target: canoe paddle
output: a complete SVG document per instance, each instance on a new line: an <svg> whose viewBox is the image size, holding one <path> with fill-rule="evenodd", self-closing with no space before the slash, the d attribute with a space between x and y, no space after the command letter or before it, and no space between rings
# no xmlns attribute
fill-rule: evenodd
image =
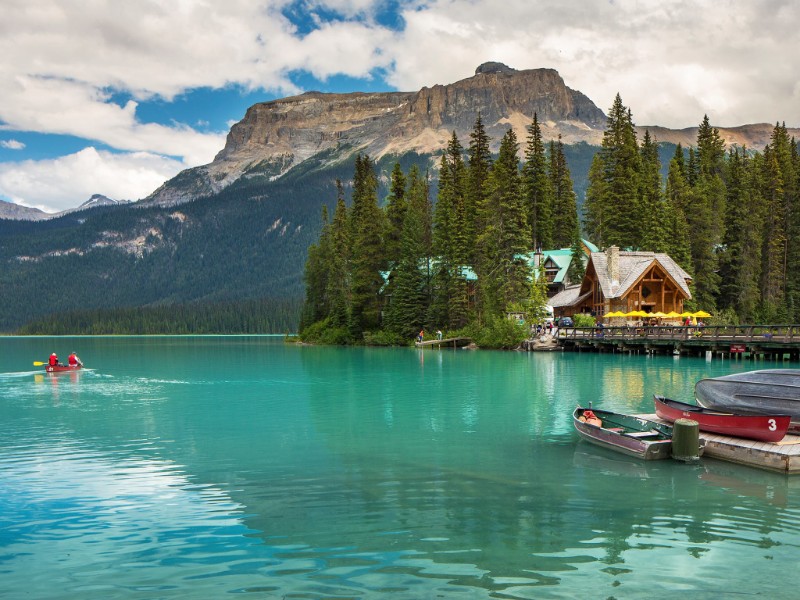
<svg viewBox="0 0 800 600"><path fill-rule="evenodd" d="M47 363L39 361L34 361L33 364L35 366L43 366L47 364Z"/></svg>

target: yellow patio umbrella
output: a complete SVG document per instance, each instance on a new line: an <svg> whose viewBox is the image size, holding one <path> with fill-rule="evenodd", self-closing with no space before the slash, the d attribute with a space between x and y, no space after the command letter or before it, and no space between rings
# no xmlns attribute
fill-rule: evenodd
<svg viewBox="0 0 800 600"><path fill-rule="evenodd" d="M683 317L692 317L693 315L694 314L688 311L685 311L678 316Z"/></svg>
<svg viewBox="0 0 800 600"><path fill-rule="evenodd" d="M610 318L623 317L626 315L620 311L611 311L613 312L606 313L604 316Z"/></svg>
<svg viewBox="0 0 800 600"><path fill-rule="evenodd" d="M643 318L649 316L647 315L649 314L642 310L635 310L637 311L632 311L626 314L625 316L630 317L638 317Z"/></svg>
<svg viewBox="0 0 800 600"><path fill-rule="evenodd" d="M649 317L661 319L667 317L668 315L660 311L657 312L649 314Z"/></svg>
<svg viewBox="0 0 800 600"><path fill-rule="evenodd" d="M708 318L712 315L702 310L692 314L691 316L698 318Z"/></svg>
<svg viewBox="0 0 800 600"><path fill-rule="evenodd" d="M670 312L666 314L666 318L668 318L672 319L681 317L683 315L681 315L674 311L670 311Z"/></svg>

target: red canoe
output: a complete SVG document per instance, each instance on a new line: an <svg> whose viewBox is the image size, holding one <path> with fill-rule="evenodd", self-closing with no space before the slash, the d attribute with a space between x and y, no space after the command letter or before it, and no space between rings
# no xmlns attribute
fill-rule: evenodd
<svg viewBox="0 0 800 600"><path fill-rule="evenodd" d="M786 434L791 419L790 415L749 415L721 412L655 395L654 399L656 414L662 419L672 422L680 418L686 418L699 422L699 430L730 436L752 439L767 442L776 442L781 440Z"/></svg>
<svg viewBox="0 0 800 600"><path fill-rule="evenodd" d="M60 365L54 366L46 365L45 368L46 372L50 373L65 372L73 372L81 369L83 365L68 366L70 365Z"/></svg>

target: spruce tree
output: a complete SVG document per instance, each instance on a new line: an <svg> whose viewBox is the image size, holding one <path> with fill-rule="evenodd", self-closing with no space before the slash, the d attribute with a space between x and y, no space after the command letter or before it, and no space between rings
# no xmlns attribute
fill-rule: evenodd
<svg viewBox="0 0 800 600"><path fill-rule="evenodd" d="M431 210L427 182L420 174L417 167L413 166L409 174L408 204L403 226L400 258L394 270L395 283L392 294L386 313L386 327L402 337L411 337L426 325L425 319L429 309L431 272L430 273L431 251Z"/></svg>
<svg viewBox="0 0 800 600"><path fill-rule="evenodd" d="M384 250L385 214L378 206L377 191L377 179L374 169L374 164L368 156L359 154L356 159L353 189L353 200L350 212L350 230L352 254L351 267L351 308L349 316L349 330L354 339L361 340L364 332L377 329L380 322L380 303L379 292L384 283L382 272L387 268Z"/></svg>
<svg viewBox="0 0 800 600"><path fill-rule="evenodd" d="M327 205L322 205L322 227L318 243L311 245L308 249L308 254L305 266L304 277L306 293L304 306L301 314L300 329L301 330L327 317L328 312L327 293L328 278L329 272L327 263L327 258L331 248L331 227L328 221Z"/></svg>
<svg viewBox="0 0 800 600"><path fill-rule="evenodd" d="M650 136L649 130L646 129L640 152L642 165L641 186L641 216L642 228L641 247L645 250L657 252L669 252L671 240L670 231L670 217L662 195L661 165L658 153L658 143L656 139Z"/></svg>
<svg viewBox="0 0 800 600"><path fill-rule="evenodd" d="M557 142L550 142L549 178L551 182L553 211L552 218L552 243L555 248L563 248L572 247L576 240L580 240L580 229L578 219L576 199L570 173L563 150L563 145L560 134Z"/></svg>
<svg viewBox="0 0 800 600"><path fill-rule="evenodd" d="M400 249L400 242L407 205L405 196L406 178L399 163L395 163L391 176L389 194L386 201L387 228L386 241L386 254L389 265L393 264L399 259Z"/></svg>
<svg viewBox="0 0 800 600"><path fill-rule="evenodd" d="M727 190L725 235L720 256L720 290L718 308L733 310L741 321L748 323L754 321L760 298L759 286L761 267L763 208L763 201L760 197L754 170L746 148L730 150L727 165Z"/></svg>
<svg viewBox="0 0 800 600"><path fill-rule="evenodd" d="M350 301L350 264L351 254L348 215L341 181L337 179L337 203L331 227L331 247L328 259L329 271L327 285L328 313L332 327L346 327L349 321Z"/></svg>
<svg viewBox="0 0 800 600"><path fill-rule="evenodd" d="M463 149L454 131L440 163L438 196L434 217L434 248L435 262L434 291L429 322L453 329L464 327L468 318L468 309L467 286L463 271L469 256L465 232L466 208L466 169L462 157Z"/></svg>
<svg viewBox="0 0 800 600"><path fill-rule="evenodd" d="M797 175L795 166L796 158L796 148L794 142L790 139L785 124L776 123L771 134L769 147L771 152L775 157L780 175L780 197L781 211L784 219L783 228L785 234L783 300L786 320L794 321L800 298L800 276L794 272L793 268L800 266L800 250L796 237L800 232L800 216L796 213L800 207L798 203Z"/></svg>
<svg viewBox="0 0 800 600"><path fill-rule="evenodd" d="M603 164L599 154L594 154L587 177L588 183L583 206L583 219L587 238L592 240L597 246L603 248L609 245L607 241L607 235L609 228L613 223L610 218L613 208L606 200L608 196L606 183L603 176Z"/></svg>
<svg viewBox="0 0 800 600"><path fill-rule="evenodd" d="M553 196L551 180L548 174L548 163L537 114L534 113L533 120L528 129L528 135L525 156L525 161L522 170L523 191L528 210L528 220L531 230L532 249L548 249L553 248Z"/></svg>
<svg viewBox="0 0 800 600"><path fill-rule="evenodd" d="M478 282L485 315L500 315L507 310L512 303L521 302L528 296L529 268L525 257L531 245L530 230L527 221L527 212L522 195L518 160L517 156L518 146L513 129L509 129L501 141L498 157L492 166L489 181L489 194L479 211L479 218L486 225L478 239L479 262Z"/></svg>
<svg viewBox="0 0 800 600"><path fill-rule="evenodd" d="M485 202L489 192L489 175L492 165L492 159L489 144L489 138L485 130L480 113L479 112L470 136L470 141L468 152L467 186L465 196L465 233L469 254L468 259L469 263L474 265L477 257L476 253L477 241L485 226L481 219L480 208Z"/></svg>
<svg viewBox="0 0 800 600"><path fill-rule="evenodd" d="M764 318L770 322L775 322L785 311L785 291L787 248L786 216L785 212L784 185L777 153L769 145L765 148L763 159L761 193L764 199L765 217L762 257L762 275L761 292Z"/></svg>
<svg viewBox="0 0 800 600"><path fill-rule="evenodd" d="M692 272L690 240L689 239L689 228L685 213L691 192L687 179L683 148L678 144L674 155L670 162L666 184L665 201L665 210L668 218L669 242L667 249L668 254L688 273Z"/></svg>
<svg viewBox="0 0 800 600"><path fill-rule="evenodd" d="M716 249L721 243L724 233L725 197L726 193L722 175L724 164L724 145L716 128L711 127L706 116L700 126L698 132L696 153L690 153L689 172L695 174L690 177L691 189L685 209L685 213L691 236L690 238L695 290L694 297L697 307L712 312L716 307L720 279Z"/></svg>
<svg viewBox="0 0 800 600"><path fill-rule="evenodd" d="M585 254L583 248L583 243L579 235L576 235L571 245L571 261L567 273L567 277L570 283L581 283L585 274L585 269L584 260Z"/></svg>
<svg viewBox="0 0 800 600"><path fill-rule="evenodd" d="M599 231L602 235L602 244L625 247L641 245L642 218L640 196L641 160L631 113L622 103L621 97L618 93L609 112L601 148L594 158L590 171L586 210L587 225L593 234Z"/></svg>

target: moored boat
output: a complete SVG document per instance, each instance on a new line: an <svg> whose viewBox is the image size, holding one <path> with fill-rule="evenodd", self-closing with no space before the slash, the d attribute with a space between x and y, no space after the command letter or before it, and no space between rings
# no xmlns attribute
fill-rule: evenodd
<svg viewBox="0 0 800 600"><path fill-rule="evenodd" d="M721 377L702 379L695 384L695 394L698 404L702 407L725 412L754 415L789 415L791 421L788 431L793 432L800 431L800 369L769 369L738 373Z"/></svg>
<svg viewBox="0 0 800 600"><path fill-rule="evenodd" d="M573 422L575 428L582 438L594 444L645 460L657 460L670 458L672 451L672 439L673 427L634 416L602 410L577 407L573 413ZM596 417L601 424L591 424L591 418L587 421L587 417Z"/></svg>
<svg viewBox="0 0 800 600"><path fill-rule="evenodd" d="M661 419L671 422L681 418L687 418L698 422L700 430L729 436L745 438L774 443L781 440L786 435L791 419L789 415L747 415L715 410L674 400L658 395L654 395L655 412Z"/></svg>
<svg viewBox="0 0 800 600"><path fill-rule="evenodd" d="M70 372L74 372L79 370L83 368L83 365L80 364L76 365L54 365L56 366L46 365L44 370L49 373Z"/></svg>

